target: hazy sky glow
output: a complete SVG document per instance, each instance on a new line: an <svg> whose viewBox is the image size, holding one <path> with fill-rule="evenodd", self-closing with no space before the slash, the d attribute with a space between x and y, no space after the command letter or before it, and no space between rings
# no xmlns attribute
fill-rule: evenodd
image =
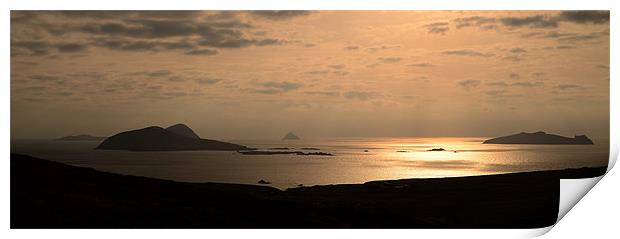
<svg viewBox="0 0 620 239"><path fill-rule="evenodd" d="M230 139L280 138L290 130L303 137L406 136L492 136L518 132L543 130L567 135L580 134L607 137L609 129L609 12L511 11L259 11L145 11L11 11L11 133L13 138L45 138L84 133L107 136L121 131L154 125L167 126L180 122L186 123L204 138Z"/></svg>

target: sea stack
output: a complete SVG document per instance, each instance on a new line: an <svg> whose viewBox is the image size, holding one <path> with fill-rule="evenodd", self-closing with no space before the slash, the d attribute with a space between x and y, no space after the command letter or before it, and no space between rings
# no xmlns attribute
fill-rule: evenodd
<svg viewBox="0 0 620 239"><path fill-rule="evenodd" d="M172 151L195 150L220 150L224 151L245 150L252 150L245 146L219 141L199 138L190 128L184 125L180 126L176 125L166 129L156 126L122 132L108 138L99 145L96 149L116 150L145 151ZM169 130L171 128L174 130Z"/></svg>
<svg viewBox="0 0 620 239"><path fill-rule="evenodd" d="M483 144L549 144L558 145L562 144L571 145L590 145L594 142L585 135L577 135L572 138L552 134L548 134L542 131L539 131L534 133L526 133L524 132L512 135L495 138L484 141Z"/></svg>
<svg viewBox="0 0 620 239"><path fill-rule="evenodd" d="M292 132L289 132L289 133L285 135L282 139L283 140L299 140L301 139Z"/></svg>

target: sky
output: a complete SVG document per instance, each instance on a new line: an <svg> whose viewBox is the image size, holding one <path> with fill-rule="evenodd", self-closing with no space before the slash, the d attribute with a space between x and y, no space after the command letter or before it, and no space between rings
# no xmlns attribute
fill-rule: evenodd
<svg viewBox="0 0 620 239"><path fill-rule="evenodd" d="M303 138L445 136L496 136L522 132L542 131L570 136L582 133L592 137L609 137L609 11L11 11L11 138L50 138L79 134L110 136L123 131L155 125L164 127L184 122L205 139L278 139L291 130Z"/></svg>

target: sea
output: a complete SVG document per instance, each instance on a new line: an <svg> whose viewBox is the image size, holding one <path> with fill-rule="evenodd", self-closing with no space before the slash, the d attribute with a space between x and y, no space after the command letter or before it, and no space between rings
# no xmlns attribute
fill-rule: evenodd
<svg viewBox="0 0 620 239"><path fill-rule="evenodd" d="M263 150L284 151L276 148L287 148L292 151L333 153L333 156L288 154L284 155L246 155L233 151L173 151L139 152L116 150L95 150L100 141L69 141L16 139L11 141L11 152L23 154L77 166L93 168L102 171L187 182L209 182L257 184L259 180L270 181L270 185L282 189L302 186L363 183L369 181L414 178L432 178L466 176L573 168L607 166L609 158L609 139L594 139L595 145L534 145L482 144L486 138L470 137L447 137L443 138L344 138L305 140L241 140L227 141ZM444 151L428 151L442 147ZM301 148L317 148L311 150Z"/></svg>

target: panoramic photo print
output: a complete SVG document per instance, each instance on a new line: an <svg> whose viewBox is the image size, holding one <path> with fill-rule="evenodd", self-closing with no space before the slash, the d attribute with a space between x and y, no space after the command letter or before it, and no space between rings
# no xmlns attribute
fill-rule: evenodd
<svg viewBox="0 0 620 239"><path fill-rule="evenodd" d="M539 228L554 225L558 219L559 179L596 177L605 174L610 156L610 11L129 11L11 11L10 28L10 154L10 228Z"/></svg>

